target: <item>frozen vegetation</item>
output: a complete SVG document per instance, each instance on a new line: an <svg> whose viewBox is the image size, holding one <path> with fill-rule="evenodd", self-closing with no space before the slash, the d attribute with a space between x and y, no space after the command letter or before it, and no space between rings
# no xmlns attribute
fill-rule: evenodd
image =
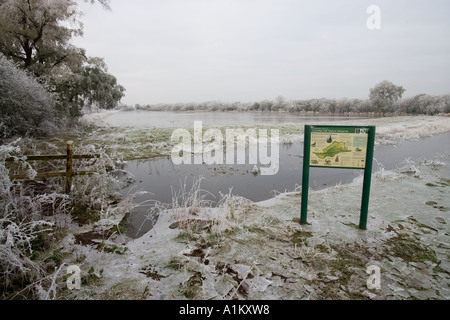
<svg viewBox="0 0 450 320"><path fill-rule="evenodd" d="M362 182L357 178L352 184L311 192L309 203L309 225L299 225L301 191L282 194L268 201L253 203L231 192L222 196L219 206L213 208L203 197L208 191L201 188L201 179L190 189L174 189L172 206L159 204L161 212L154 228L139 239L127 239L121 221L135 204L132 195L124 200L113 196L119 183L108 173L121 167L122 155L111 151L119 149L120 142L107 127L86 133L92 140L78 151L85 153L102 153L102 159L96 166L99 175L76 178L71 199L61 193L60 183L32 186L9 181L3 159L28 149L29 140L2 147L2 208L0 242L3 298L78 299L356 299L450 299L449 223L450 201L450 149L445 145L427 158L413 162L407 158L394 172L379 170L373 177L367 232L358 229ZM445 117L404 117L362 120L378 126L377 144L393 144L400 139L416 139L450 131L450 119ZM124 138L133 147L143 140L160 137L159 154L165 153L168 133L163 128L147 135L132 130L124 132ZM367 288L368 267L373 265L381 268L381 289ZM80 267L81 286L79 290L68 290L68 266ZM289 141L301 139L303 133L296 125L279 125L283 137ZM46 148L57 150L57 146L46 142ZM26 170L32 175L33 171L24 161ZM105 147L115 139L117 145ZM96 164L83 162L80 167Z"/></svg>
<svg viewBox="0 0 450 320"><path fill-rule="evenodd" d="M62 275L67 269L62 260L71 253L60 251L58 247L61 240L69 233L74 232L78 225L89 225L95 222L105 230L111 230L114 216L119 212L119 224L130 203L127 198L121 201L116 193L120 183L110 174L116 170L116 164L120 162L120 157L113 154L107 154L101 149L91 146L77 146L73 151L78 154L99 154L99 159L78 160L74 167L75 171L89 170L97 172L89 176L81 176L74 180L70 195L64 193L65 179L59 178L31 181L17 181L10 178L10 174L25 173L31 179L40 171L59 170L66 165L64 161L57 161L44 165L29 161L21 156L30 141L17 140L7 145L0 146L0 286L1 299L25 299L29 298L52 299L57 297L57 285L63 281ZM58 148L54 144L46 143L46 153L57 153ZM4 161L11 157L15 158L14 162ZM34 154L40 153L35 149ZM108 221L103 220L107 215Z"/></svg>
<svg viewBox="0 0 450 320"><path fill-rule="evenodd" d="M78 291L69 292L62 286L61 296L65 298L139 299L398 299L450 299L449 222L450 172L448 162L450 158L448 152L417 163L405 162L403 168L393 172L380 172L374 175L368 229L362 232L358 227L361 182L314 192L310 196L310 225L299 226L300 193L282 194L268 201L252 204L238 197L226 197L220 208L197 207L200 188L185 194L193 199L191 208L182 207L162 213L154 229L140 238L127 242L119 236L113 241L98 242L88 246L77 243L77 235L68 235L59 250L73 252L78 258L85 277L89 277L89 270L98 276L95 282L88 282ZM370 265L380 266L381 270L381 290L369 290L366 284L369 275L365 272Z"/></svg>

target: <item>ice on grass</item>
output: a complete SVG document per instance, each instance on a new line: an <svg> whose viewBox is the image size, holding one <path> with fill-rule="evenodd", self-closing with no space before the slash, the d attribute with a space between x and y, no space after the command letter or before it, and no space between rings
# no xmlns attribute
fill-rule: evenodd
<svg viewBox="0 0 450 320"><path fill-rule="evenodd" d="M239 225L214 239L214 235L205 230L192 233L190 237L179 237L186 231L168 228L174 222L169 215L162 215L153 229L142 237L126 243L129 251L122 255L102 253L88 254L89 263L95 263L105 270L103 281L104 291L134 276L143 288L148 287L152 298L163 298L254 299L350 299L354 298L371 299L450 299L449 283L450 265L448 258L450 194L450 166L430 166L428 161L416 165L421 173L420 177L405 173L400 169L393 173L396 179L374 175L369 213L368 231L358 230L359 208L361 184L356 182L351 185L310 192L310 225L300 226L298 222L300 199L299 193L282 194L272 200L253 205ZM369 290L366 285L367 278L366 269L375 263L383 270L380 291ZM165 276L155 280L134 272L148 264L159 268ZM449 161L448 156L430 160L441 164ZM115 271L110 277L106 271L113 267ZM197 253L204 251L203 259Z"/></svg>
<svg viewBox="0 0 450 320"><path fill-rule="evenodd" d="M381 170L373 174L367 231L358 229L362 189L362 178L356 179L350 184L310 192L309 199L308 225L299 225L301 191L281 194L272 199L257 204L245 203L245 210L240 210L245 202L229 199L219 208L208 207L185 211L183 206L162 214L153 229L141 237L123 244L129 249L121 255L98 251L75 244L75 251L86 256L82 269L92 265L104 270L102 281L95 290L86 288L80 292L78 297L111 298L111 292L118 292L113 298L180 299L445 299L450 299L450 261L448 253L450 249L450 164L450 154L447 149L419 161L406 160L393 171ZM385 141L421 138L420 129L430 134L450 131L449 119L439 118L434 124L425 118L414 122L394 123L390 126L389 119L378 130ZM381 268L381 288L375 291L367 287L367 270L372 264ZM184 228L173 223L181 220L208 221L200 227ZM152 270L147 275L138 270Z"/></svg>

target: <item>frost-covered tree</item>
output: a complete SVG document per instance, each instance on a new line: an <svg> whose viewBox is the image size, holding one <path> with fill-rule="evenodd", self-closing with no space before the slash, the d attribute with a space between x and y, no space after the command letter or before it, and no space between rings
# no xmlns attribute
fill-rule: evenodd
<svg viewBox="0 0 450 320"><path fill-rule="evenodd" d="M74 102L67 111L72 115L79 115L79 110L75 112L77 108L88 103L114 108L123 96L123 87L118 86L116 79L112 75L108 74L104 63L98 63L101 59L87 57L84 49L75 47L70 41L73 36L83 35L83 25L79 20L80 11L75 1L69 0L0 0L0 52L22 68L34 74L45 85L47 89L60 95L61 106L67 107L69 103L66 96L71 96L75 92L80 92ZM91 86L80 86L79 78L87 76L94 84ZM109 0L98 0L105 8L109 8ZM104 85L100 87L95 83L105 80ZM93 94L92 89L102 91L97 94ZM69 84L77 85L77 87L68 87ZM95 0L84 0L93 3ZM81 92L84 88L87 92Z"/></svg>
<svg viewBox="0 0 450 320"><path fill-rule="evenodd" d="M64 69L64 67L82 63L85 52L69 44L73 35L82 35L82 24L62 23L74 17L76 2L64 0L0 0L0 48L1 52L18 63L25 69L31 71L38 77L48 76L55 73L59 69Z"/></svg>
<svg viewBox="0 0 450 320"><path fill-rule="evenodd" d="M396 101L400 100L405 90L403 87L394 84L390 82L385 80L376 85L374 88L370 89L370 93L369 98L374 107L377 112L384 114L388 112L393 112L392 107Z"/></svg>
<svg viewBox="0 0 450 320"><path fill-rule="evenodd" d="M439 98L440 112L445 113L450 113L450 94L448 94L443 96L442 96Z"/></svg>
<svg viewBox="0 0 450 320"><path fill-rule="evenodd" d="M32 76L25 71L17 68L11 61L8 61L0 52L0 141L15 136L23 136L25 135L40 136L52 133L56 128L61 126L62 120L56 112L55 107L55 100L53 96L45 90L43 86Z"/></svg>
<svg viewBox="0 0 450 320"><path fill-rule="evenodd" d="M114 108L124 95L125 88L118 84L116 78L107 72L106 66L102 60L94 59L89 59L87 65L73 70L73 73L60 77L55 83L55 88L59 95L60 103L64 109L68 111L71 117L77 117L81 115L81 110L86 104L91 106L95 105L103 109L110 109Z"/></svg>
<svg viewBox="0 0 450 320"><path fill-rule="evenodd" d="M260 107L259 110L262 111L272 111L273 102L269 100L264 100L259 103Z"/></svg>
<svg viewBox="0 0 450 320"><path fill-rule="evenodd" d="M285 110L286 106L286 101L284 97L283 96L279 96L275 99L274 103L272 107L272 111L276 111Z"/></svg>

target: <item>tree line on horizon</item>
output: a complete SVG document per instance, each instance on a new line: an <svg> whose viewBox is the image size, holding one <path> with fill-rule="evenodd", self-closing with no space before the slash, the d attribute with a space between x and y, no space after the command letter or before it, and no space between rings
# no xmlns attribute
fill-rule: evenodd
<svg viewBox="0 0 450 320"><path fill-rule="evenodd" d="M293 100L288 100L281 96L273 100L264 100L257 102L223 102L217 101L197 102L164 104L166 103L141 105L137 104L133 106L122 105L120 109L129 110L168 111L178 112L201 111L236 112L276 112L299 113L327 114L338 115L358 114L377 115L431 115L446 114L450 113L450 94L435 96L424 94L419 94L415 96L392 101L374 98L362 99L343 98L339 99L321 98L317 99Z"/></svg>

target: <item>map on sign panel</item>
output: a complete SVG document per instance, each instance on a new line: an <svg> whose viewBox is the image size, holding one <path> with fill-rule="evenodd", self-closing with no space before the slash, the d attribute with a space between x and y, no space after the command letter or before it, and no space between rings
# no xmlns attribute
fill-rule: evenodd
<svg viewBox="0 0 450 320"><path fill-rule="evenodd" d="M361 169L365 168L369 128L339 127L312 127L311 134L311 143L310 166L317 167L355 168Z"/></svg>

